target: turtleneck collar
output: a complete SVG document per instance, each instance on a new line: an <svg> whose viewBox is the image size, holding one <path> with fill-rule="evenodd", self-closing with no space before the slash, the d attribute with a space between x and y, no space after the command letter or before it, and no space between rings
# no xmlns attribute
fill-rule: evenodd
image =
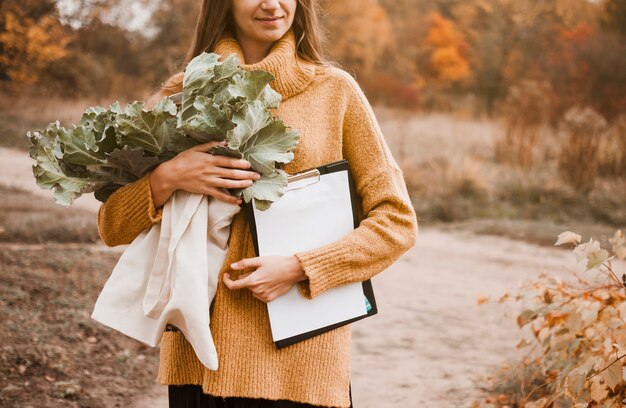
<svg viewBox="0 0 626 408"><path fill-rule="evenodd" d="M215 47L214 52L221 55L220 60L223 60L228 54L235 54L239 58L241 68L247 70L263 70L271 73L276 78L269 84L272 88L282 95L282 100L285 100L292 96L301 92L311 83L315 74L315 65L304 60L297 55L296 50L295 37L292 27L283 36L274 43L270 50L268 55L262 60L253 64L245 64L244 54L238 41L230 31L225 31Z"/></svg>

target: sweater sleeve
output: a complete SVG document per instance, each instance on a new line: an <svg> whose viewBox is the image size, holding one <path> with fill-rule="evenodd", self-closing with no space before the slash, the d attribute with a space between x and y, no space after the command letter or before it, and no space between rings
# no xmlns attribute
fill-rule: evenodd
<svg viewBox="0 0 626 408"><path fill-rule="evenodd" d="M129 244L143 231L152 225L161 222L163 208L155 209L149 178L151 170L141 178L116 190L99 208L97 224L100 237L105 244L110 247ZM151 110L156 103L166 96L170 96L174 91L166 90L162 88L147 99L146 107ZM179 73L169 79L166 83L170 85L181 79L183 74Z"/></svg>
<svg viewBox="0 0 626 408"><path fill-rule="evenodd" d="M348 160L358 196L361 198L363 218L357 228L336 242L314 249L295 253L301 264L308 279L299 283L302 293L309 298L313 298L331 288L366 280L387 268L415 244L418 232L417 218L411 203L402 171L392 156L372 109L359 85L349 74L345 73L348 82L349 94L348 102L343 121L343 157Z"/></svg>
<svg viewBox="0 0 626 408"><path fill-rule="evenodd" d="M103 242L110 247L129 244L143 231L152 225L161 221L163 208L155 209L149 179L150 171L141 178L116 190L99 208L97 221L99 234Z"/></svg>

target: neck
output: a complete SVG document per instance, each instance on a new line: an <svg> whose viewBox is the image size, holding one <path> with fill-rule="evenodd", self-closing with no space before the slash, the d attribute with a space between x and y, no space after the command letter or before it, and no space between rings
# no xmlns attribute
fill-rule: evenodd
<svg viewBox="0 0 626 408"><path fill-rule="evenodd" d="M228 54L234 54L239 58L241 68L245 70L263 70L269 72L275 78L270 84L272 88L282 95L282 101L302 91L311 83L317 70L316 66L300 58L297 54L294 34L291 28L283 37L269 45L269 48L261 58L248 57L244 52L244 47L230 31L225 32L213 51L219 54L222 61ZM256 62L248 62L254 59ZM252 49L248 47L248 52Z"/></svg>
<svg viewBox="0 0 626 408"><path fill-rule="evenodd" d="M246 64L254 64L263 60L269 53L274 43L275 42L262 42L253 40L245 36L240 34L238 29L235 34L236 38L240 45L244 58Z"/></svg>

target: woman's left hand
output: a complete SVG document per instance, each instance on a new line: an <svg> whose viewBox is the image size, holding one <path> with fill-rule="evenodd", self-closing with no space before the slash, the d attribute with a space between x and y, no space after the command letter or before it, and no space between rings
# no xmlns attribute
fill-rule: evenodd
<svg viewBox="0 0 626 408"><path fill-rule="evenodd" d="M223 281L229 289L234 290L245 288L249 289L254 297L264 302L270 302L290 290L296 283L308 279L298 259L294 256L260 256L262 257L249 258L243 259L230 265L233 270L243 270L249 268L255 268L254 271L240 275L237 280L232 280L229 273L224 273Z"/></svg>

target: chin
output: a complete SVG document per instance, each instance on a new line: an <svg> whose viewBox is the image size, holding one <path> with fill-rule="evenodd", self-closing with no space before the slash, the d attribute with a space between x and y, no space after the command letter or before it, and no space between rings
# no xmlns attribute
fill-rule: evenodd
<svg viewBox="0 0 626 408"><path fill-rule="evenodd" d="M278 40L289 30L286 28L281 28L277 28L269 30L270 29L264 30L259 30L256 32L256 36L260 41L273 42Z"/></svg>

